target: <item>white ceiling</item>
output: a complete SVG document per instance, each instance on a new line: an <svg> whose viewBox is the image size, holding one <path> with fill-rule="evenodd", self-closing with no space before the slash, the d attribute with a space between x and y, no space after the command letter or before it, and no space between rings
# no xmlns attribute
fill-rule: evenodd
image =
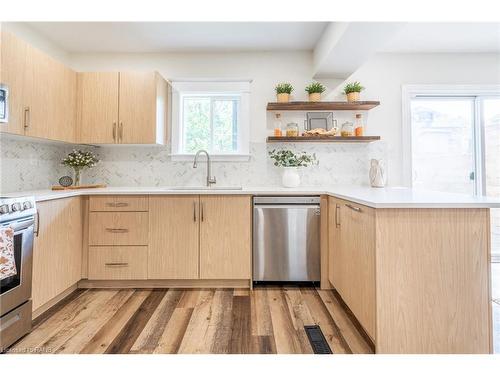
<svg viewBox="0 0 500 375"><path fill-rule="evenodd" d="M122 22L29 22L31 27L68 52L159 52L182 51L231 51L312 50L328 22Z"/></svg>
<svg viewBox="0 0 500 375"><path fill-rule="evenodd" d="M403 27L394 37L387 42L380 52L400 52L402 53L413 52L500 52L500 23L407 23Z"/></svg>

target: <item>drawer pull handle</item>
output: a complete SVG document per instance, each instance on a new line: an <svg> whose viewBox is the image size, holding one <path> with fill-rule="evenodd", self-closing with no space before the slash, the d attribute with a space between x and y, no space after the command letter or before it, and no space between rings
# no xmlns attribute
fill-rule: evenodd
<svg viewBox="0 0 500 375"><path fill-rule="evenodd" d="M129 229L123 228L106 228L106 231L113 233L125 233L129 232Z"/></svg>
<svg viewBox="0 0 500 375"><path fill-rule="evenodd" d="M349 204L345 204L345 206L357 212L362 212L361 208L353 206L354 205Z"/></svg>
<svg viewBox="0 0 500 375"><path fill-rule="evenodd" d="M109 207L127 207L129 204L125 202L119 202L115 203L113 202L109 202L105 204Z"/></svg>
<svg viewBox="0 0 500 375"><path fill-rule="evenodd" d="M110 267L127 267L128 265L128 263L126 262L111 262L109 263L105 263L105 266Z"/></svg>

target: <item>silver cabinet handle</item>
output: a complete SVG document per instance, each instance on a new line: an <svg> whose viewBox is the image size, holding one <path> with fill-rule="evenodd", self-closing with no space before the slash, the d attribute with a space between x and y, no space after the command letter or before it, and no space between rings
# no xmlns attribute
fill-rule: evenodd
<svg viewBox="0 0 500 375"><path fill-rule="evenodd" d="M113 122L113 139L116 143L117 128L117 126L116 122Z"/></svg>
<svg viewBox="0 0 500 375"><path fill-rule="evenodd" d="M335 223L337 228L340 227L340 205L336 204L335 211Z"/></svg>
<svg viewBox="0 0 500 375"><path fill-rule="evenodd" d="M361 208L353 206L354 205L349 204L345 204L345 206L357 212L362 212Z"/></svg>
<svg viewBox="0 0 500 375"><path fill-rule="evenodd" d="M24 124L23 123L24 127L25 130L29 128L30 124L30 107L28 106L24 108L24 120L23 118Z"/></svg>
<svg viewBox="0 0 500 375"><path fill-rule="evenodd" d="M118 143L122 143L123 137L123 122L120 122L118 129Z"/></svg>
<svg viewBox="0 0 500 375"><path fill-rule="evenodd" d="M201 207L201 220L203 223L204 219L204 206L203 202L200 203Z"/></svg>
<svg viewBox="0 0 500 375"><path fill-rule="evenodd" d="M129 232L129 229L123 228L106 228L106 231L113 233L125 233Z"/></svg>
<svg viewBox="0 0 500 375"><path fill-rule="evenodd" d="M34 231L36 237L40 236L39 235L40 227L40 214L38 208L36 211L36 227Z"/></svg>
<svg viewBox="0 0 500 375"><path fill-rule="evenodd" d="M196 202L193 202L193 219L195 223L197 221L196 210Z"/></svg>
<svg viewBox="0 0 500 375"><path fill-rule="evenodd" d="M126 262L112 262L108 263L105 263L105 266L110 267L124 267L128 266L128 263Z"/></svg>
<svg viewBox="0 0 500 375"><path fill-rule="evenodd" d="M127 207L129 204L125 202L108 202L105 204L109 207Z"/></svg>

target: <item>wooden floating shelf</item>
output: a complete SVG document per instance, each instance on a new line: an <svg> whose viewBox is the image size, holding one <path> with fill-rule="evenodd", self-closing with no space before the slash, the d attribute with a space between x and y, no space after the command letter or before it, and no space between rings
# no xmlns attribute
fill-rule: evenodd
<svg viewBox="0 0 500 375"><path fill-rule="evenodd" d="M317 102L297 101L292 102L282 103L272 102L267 104L267 110L270 111L284 110L295 111L303 111L320 110L324 111L345 110L368 110L372 109L377 106L380 105L380 101L369 101L347 102Z"/></svg>
<svg viewBox="0 0 500 375"><path fill-rule="evenodd" d="M267 138L267 143L286 142L326 142L349 143L367 143L376 141L380 140L380 136L352 136L348 137L336 136L305 136L289 137L283 136L279 137L271 136Z"/></svg>

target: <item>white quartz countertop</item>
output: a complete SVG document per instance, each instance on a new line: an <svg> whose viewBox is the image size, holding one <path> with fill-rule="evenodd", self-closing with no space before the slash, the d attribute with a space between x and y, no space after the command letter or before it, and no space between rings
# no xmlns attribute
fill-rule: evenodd
<svg viewBox="0 0 500 375"><path fill-rule="evenodd" d="M500 208L500 198L476 197L465 195L396 187L378 188L355 186L332 186L330 187L301 187L292 189L280 187L244 187L240 190L230 189L206 189L181 187L182 189L171 187L111 187L96 189L66 190L62 191L42 190L5 193L1 195L5 197L28 196L34 196L37 201L43 201L83 195L107 195L114 194L139 195L143 194L154 195L218 194L225 195L235 194L252 195L319 195L324 194L351 201L363 205L375 208Z"/></svg>

